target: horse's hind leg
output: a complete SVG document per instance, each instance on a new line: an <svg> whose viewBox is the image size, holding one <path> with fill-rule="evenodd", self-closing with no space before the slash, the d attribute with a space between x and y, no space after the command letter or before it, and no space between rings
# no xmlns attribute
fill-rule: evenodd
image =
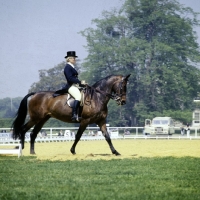
<svg viewBox="0 0 200 200"><path fill-rule="evenodd" d="M113 145L110 137L108 132L107 131L106 124L104 121L97 124L99 125L101 131L102 131L103 134L107 142L108 143L111 150L113 154L118 155L122 155L120 153L116 151Z"/></svg>
<svg viewBox="0 0 200 200"><path fill-rule="evenodd" d="M84 123L82 121L77 132L76 137L75 135L75 140L72 146L70 151L71 151L72 154L76 154L75 149L76 146L82 135L88 124L89 123Z"/></svg>
<svg viewBox="0 0 200 200"><path fill-rule="evenodd" d="M20 138L20 142L22 146L22 149L24 149L25 134L33 125L34 127L34 122L33 121L29 121L24 125L23 126L20 132L21 136Z"/></svg>
<svg viewBox="0 0 200 200"><path fill-rule="evenodd" d="M45 123L50 117L51 116L47 116L47 117L43 119L38 123L36 124L30 136L31 137L30 144L30 154L35 154L35 151L34 146L35 140L37 136L38 133L41 129Z"/></svg>

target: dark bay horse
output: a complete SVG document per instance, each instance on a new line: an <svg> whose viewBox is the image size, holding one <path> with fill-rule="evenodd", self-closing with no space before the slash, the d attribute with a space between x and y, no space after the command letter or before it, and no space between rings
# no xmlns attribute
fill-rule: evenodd
<svg viewBox="0 0 200 200"><path fill-rule="evenodd" d="M19 107L17 114L12 126L13 128L13 138L15 139L19 138L23 149L24 147L25 133L34 126L33 130L30 137L30 154L35 154L34 145L37 135L47 120L52 117L65 122L72 123L71 119L72 113L72 108L65 103L67 98L65 94L54 98L53 95L54 92L49 91L47 92L40 92L27 94L22 100ZM100 128L113 154L120 155L115 149L112 143L106 127L106 119L108 111L107 106L108 101L112 99L116 100L119 105L122 105L126 103L126 87L128 79L130 75L124 77L121 75L111 75L107 77L102 79L96 83L92 86L87 86L85 93L85 102L79 113L81 117L80 125L76 135L75 140L70 150L72 154L75 154L75 148L82 135L88 124L96 123ZM27 111L29 115L29 119L27 123L25 123ZM32 98L28 101L29 96Z"/></svg>

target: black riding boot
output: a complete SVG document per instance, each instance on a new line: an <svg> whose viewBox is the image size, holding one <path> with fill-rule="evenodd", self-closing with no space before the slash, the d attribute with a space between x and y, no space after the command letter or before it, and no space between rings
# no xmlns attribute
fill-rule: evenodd
<svg viewBox="0 0 200 200"><path fill-rule="evenodd" d="M72 110L72 119L71 117L72 121L77 121L78 117L78 109L80 105L80 101L76 100L75 99L74 104Z"/></svg>

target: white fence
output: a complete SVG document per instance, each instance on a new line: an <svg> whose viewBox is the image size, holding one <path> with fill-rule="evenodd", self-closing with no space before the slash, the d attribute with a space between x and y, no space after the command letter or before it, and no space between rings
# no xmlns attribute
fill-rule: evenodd
<svg viewBox="0 0 200 200"><path fill-rule="evenodd" d="M111 139L191 139L200 139L200 129L198 128L194 128L192 127L189 133L182 135L181 136L181 132L180 127L175 127L175 134L171 135L151 135L151 136L143 134L143 127L107 127L110 135ZM75 135L78 129L78 127L64 127L60 128L56 127L53 127L49 128L43 128L41 132L37 135L36 142L57 142L72 141L75 139ZM87 127L87 128L84 132L81 138L81 140L103 140L104 138L98 127ZM12 137L12 133L11 133L9 128L0 128L0 143L18 143L21 141L17 140L13 140ZM25 142L30 142L30 132L28 132L27 134L26 132Z"/></svg>

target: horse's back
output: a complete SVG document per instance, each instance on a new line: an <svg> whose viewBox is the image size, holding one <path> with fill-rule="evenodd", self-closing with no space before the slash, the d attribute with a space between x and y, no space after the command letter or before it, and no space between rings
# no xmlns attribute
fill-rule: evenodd
<svg viewBox="0 0 200 200"><path fill-rule="evenodd" d="M39 93L35 93L32 97L31 95L31 99L29 101L29 106L35 107L36 106L42 106L43 104L48 105L53 99L53 95L52 97L53 92L37 92Z"/></svg>
<svg viewBox="0 0 200 200"><path fill-rule="evenodd" d="M62 95L54 98L53 95L54 92L38 92L33 95L29 101L29 111L30 115L33 114L44 117L44 116L48 115L57 118L55 115L66 113L69 108L66 104L67 95Z"/></svg>

